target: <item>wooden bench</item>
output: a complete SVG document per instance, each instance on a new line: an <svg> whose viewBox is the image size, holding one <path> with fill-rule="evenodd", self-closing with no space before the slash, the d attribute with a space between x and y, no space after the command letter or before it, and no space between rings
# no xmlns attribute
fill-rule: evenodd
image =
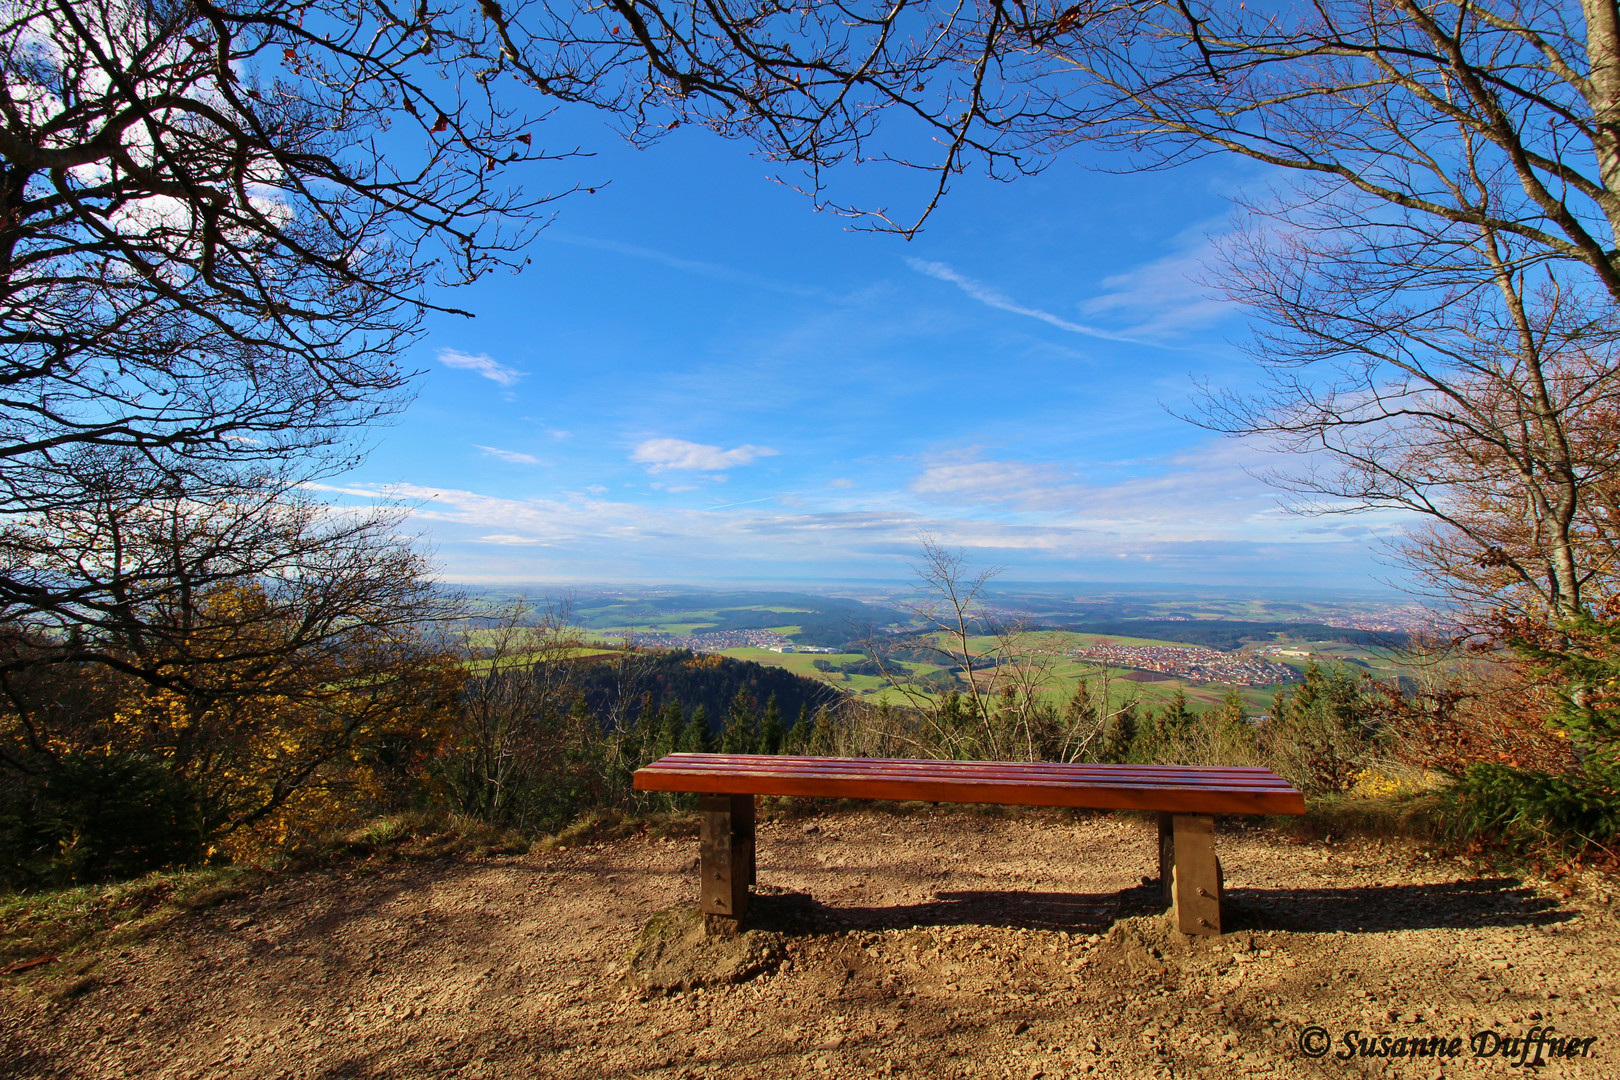
<svg viewBox="0 0 1620 1080"><path fill-rule="evenodd" d="M1214 814L1302 814L1303 794L1264 768L980 762L677 753L663 758L635 772L635 789L699 794L701 905L705 914L742 921L755 877L754 797L760 795L1022 805L1147 811L1159 814L1159 876L1177 927L1187 934L1220 934L1222 874L1214 849Z"/></svg>

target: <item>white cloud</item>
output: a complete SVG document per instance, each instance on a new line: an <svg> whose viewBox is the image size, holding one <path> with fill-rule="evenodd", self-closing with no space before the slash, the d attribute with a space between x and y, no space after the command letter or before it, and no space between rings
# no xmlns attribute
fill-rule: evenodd
<svg viewBox="0 0 1620 1080"><path fill-rule="evenodd" d="M728 450L719 447L669 438L659 438L644 441L636 446L631 455L631 461L647 466L650 472L656 473L668 470L682 470L718 472L750 463L760 457L777 455L780 451L767 447L744 445Z"/></svg>
<svg viewBox="0 0 1620 1080"><path fill-rule="evenodd" d="M541 463L538 458L528 454L479 444L473 444L486 455L514 464L537 465Z"/></svg>
<svg viewBox="0 0 1620 1080"><path fill-rule="evenodd" d="M1040 320L1065 331L1102 339L1138 343L1134 339L1068 320L1049 312L1021 304L992 288L959 273L945 263L908 257L906 261L912 269L931 277L954 284L970 297L994 308Z"/></svg>
<svg viewBox="0 0 1620 1080"><path fill-rule="evenodd" d="M1171 334L1211 324L1231 313L1231 306L1216 298L1201 281L1216 251L1217 243L1201 230L1182 234L1175 253L1109 277L1102 282L1105 292L1082 303L1079 308L1088 315L1102 315L1135 320L1131 333L1156 335Z"/></svg>
<svg viewBox="0 0 1620 1080"><path fill-rule="evenodd" d="M911 490L939 501L1002 504L1028 509L1054 509L1073 506L1077 499L1077 486L1063 470L1055 465L967 459L938 461L929 465L912 481Z"/></svg>
<svg viewBox="0 0 1620 1080"><path fill-rule="evenodd" d="M310 485L315 491L404 502L447 560L447 578L464 582L736 580L748 577L906 576L921 532L981 559L1043 571L1113 575L1105 566L1151 566L1162 581L1187 581L1241 578L1272 583L1285 578L1341 580L1346 572L1365 572L1367 538L1316 532L1319 523L1278 513L1272 493L1241 471L1242 452L1225 452L1216 444L1193 449L1152 465L1158 472L1086 484L1056 466L1015 462L936 461L923 471L938 494L917 505L918 494L880 492L862 507L844 510L789 505L780 498L704 508L654 505L581 495L516 499L445 488ZM1007 502L985 502L999 490L1022 491L1021 499L1057 507L1006 517ZM1386 536L1398 522L1357 520ZM1063 498L1040 494L1050 483Z"/></svg>
<svg viewBox="0 0 1620 1080"><path fill-rule="evenodd" d="M511 387L527 374L504 365L485 354L470 354L451 349L441 349L437 355L438 361L446 367L472 371L504 387Z"/></svg>
<svg viewBox="0 0 1620 1080"><path fill-rule="evenodd" d="M1279 505L1278 492L1253 474L1276 462L1263 448L1231 440L1216 440L1159 458L1065 466L1055 464L983 459L973 449L930 459L910 483L910 490L931 505L956 508L963 515L1016 512L1029 523L1114 539L1132 545L1166 542L1220 542L1309 543L1349 539L1352 535L1338 527L1322 528L1321 519L1306 519L1287 513ZM1391 511L1356 516L1344 524L1359 536L1391 534L1406 525L1406 516Z"/></svg>

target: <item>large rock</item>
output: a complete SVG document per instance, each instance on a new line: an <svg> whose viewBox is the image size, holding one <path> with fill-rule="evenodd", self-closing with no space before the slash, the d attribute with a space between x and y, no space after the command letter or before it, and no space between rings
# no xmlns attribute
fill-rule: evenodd
<svg viewBox="0 0 1620 1080"><path fill-rule="evenodd" d="M739 931L731 920L704 916L695 903L679 904L658 912L647 922L630 956L626 978L633 986L649 992L669 993L702 986L743 982L774 969L782 962L790 936L811 916L809 898L793 895L755 895L751 900L751 908L745 928Z"/></svg>

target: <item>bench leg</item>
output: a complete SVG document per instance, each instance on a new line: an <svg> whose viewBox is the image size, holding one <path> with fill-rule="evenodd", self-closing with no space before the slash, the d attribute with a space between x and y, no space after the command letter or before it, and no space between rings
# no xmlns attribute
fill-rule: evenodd
<svg viewBox="0 0 1620 1080"><path fill-rule="evenodd" d="M728 918L740 924L746 914L749 887L754 878L754 798L750 795L703 795L699 797L700 827L700 906L704 914Z"/></svg>
<svg viewBox="0 0 1620 1080"><path fill-rule="evenodd" d="M1172 896L1173 919L1177 930L1190 935L1219 935L1221 931L1221 905L1222 873L1214 848L1214 820L1211 815L1172 815L1171 842L1173 847Z"/></svg>
<svg viewBox="0 0 1620 1080"><path fill-rule="evenodd" d="M1158 853L1159 881L1166 907L1174 906L1173 881L1174 851L1173 814L1161 812L1158 816L1158 832L1159 844Z"/></svg>

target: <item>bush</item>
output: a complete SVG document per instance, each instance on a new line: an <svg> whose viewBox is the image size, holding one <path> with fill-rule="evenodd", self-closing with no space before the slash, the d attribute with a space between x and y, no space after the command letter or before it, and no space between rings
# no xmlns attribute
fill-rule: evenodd
<svg viewBox="0 0 1620 1080"><path fill-rule="evenodd" d="M13 776L0 798L0 885L20 889L102 882L135 877L159 868L194 864L204 855L203 817L194 790L157 758L129 753L66 753L54 761L43 775L19 779Z"/></svg>
<svg viewBox="0 0 1620 1080"><path fill-rule="evenodd" d="M1378 701L1368 692L1362 680L1339 668L1327 674L1314 664L1309 667L1304 680L1291 694L1278 693L1270 719L1261 727L1259 749L1267 765L1309 795L1347 791L1375 759L1380 730L1376 722Z"/></svg>
<svg viewBox="0 0 1620 1080"><path fill-rule="evenodd" d="M1500 843L1515 851L1575 852L1590 845L1607 846L1620 836L1620 777L1612 770L1557 774L1520 769L1494 763L1475 763L1443 795L1448 811L1446 819L1456 839Z"/></svg>

